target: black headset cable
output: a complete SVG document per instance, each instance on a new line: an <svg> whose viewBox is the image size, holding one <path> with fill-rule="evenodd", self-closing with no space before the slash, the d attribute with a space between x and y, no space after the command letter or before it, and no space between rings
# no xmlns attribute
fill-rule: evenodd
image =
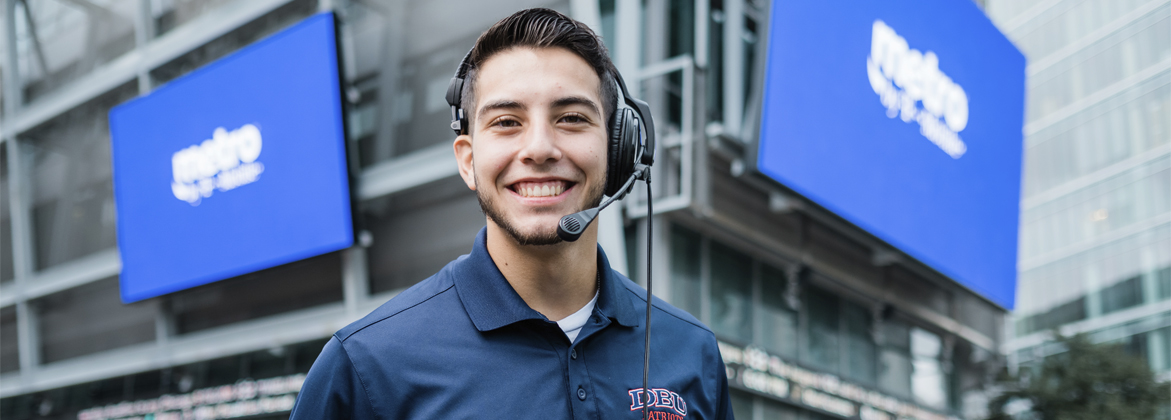
<svg viewBox="0 0 1171 420"><path fill-rule="evenodd" d="M651 398L648 387L650 348L651 313L652 309L652 263L653 259L652 248L653 239L652 232L653 211L652 202L653 201L649 171L647 167L648 172L645 178L647 193L647 239L646 243L647 247L646 287L647 295L646 301L647 305L646 312L644 356L643 387L643 393L647 398L643 404L643 420L649 420L649 405Z"/></svg>

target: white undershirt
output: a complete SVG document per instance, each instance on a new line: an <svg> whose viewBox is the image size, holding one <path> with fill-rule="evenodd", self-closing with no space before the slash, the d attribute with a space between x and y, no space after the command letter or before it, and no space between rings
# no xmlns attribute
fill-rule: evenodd
<svg viewBox="0 0 1171 420"><path fill-rule="evenodd" d="M575 341L577 336L588 320L596 304L598 294L596 291L594 297L583 307L576 312L556 322L565 333L571 342Z"/></svg>

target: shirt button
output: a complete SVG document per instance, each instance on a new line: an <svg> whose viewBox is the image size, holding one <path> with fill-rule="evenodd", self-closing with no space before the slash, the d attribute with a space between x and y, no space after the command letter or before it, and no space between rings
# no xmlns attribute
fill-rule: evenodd
<svg viewBox="0 0 1171 420"><path fill-rule="evenodd" d="M577 392L578 399L584 401L586 397L586 393L584 389L583 388L579 386Z"/></svg>
<svg viewBox="0 0 1171 420"><path fill-rule="evenodd" d="M577 354L575 349L571 349L570 358L576 360L577 358Z"/></svg>

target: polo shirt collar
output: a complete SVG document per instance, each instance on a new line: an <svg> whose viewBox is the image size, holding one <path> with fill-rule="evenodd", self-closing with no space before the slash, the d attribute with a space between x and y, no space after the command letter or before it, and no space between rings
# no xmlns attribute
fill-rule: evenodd
<svg viewBox="0 0 1171 420"><path fill-rule="evenodd" d="M459 297L473 324L481 332L493 330L525 320L548 320L543 315L528 306L502 275L486 249L486 226L478 233L471 253L455 263L453 281ZM626 288L619 274L612 271L603 250L598 246L598 270L602 273L599 294L595 312L612 319L622 326L632 327L639 325L639 318L631 300L624 293Z"/></svg>

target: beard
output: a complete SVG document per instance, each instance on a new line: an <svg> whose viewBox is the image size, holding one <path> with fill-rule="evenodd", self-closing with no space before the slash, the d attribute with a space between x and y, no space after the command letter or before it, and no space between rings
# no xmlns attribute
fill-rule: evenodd
<svg viewBox="0 0 1171 420"><path fill-rule="evenodd" d="M476 194L483 213L498 226L519 245L552 245L564 242L557 233L556 225L551 229L528 233L521 232L516 226L496 205L492 198L483 193L483 189L477 188ZM585 186L587 200L586 205L566 214L571 214L588 208L597 207L601 202L605 184L604 180ZM477 175L476 180L476 185L485 185L480 183Z"/></svg>

